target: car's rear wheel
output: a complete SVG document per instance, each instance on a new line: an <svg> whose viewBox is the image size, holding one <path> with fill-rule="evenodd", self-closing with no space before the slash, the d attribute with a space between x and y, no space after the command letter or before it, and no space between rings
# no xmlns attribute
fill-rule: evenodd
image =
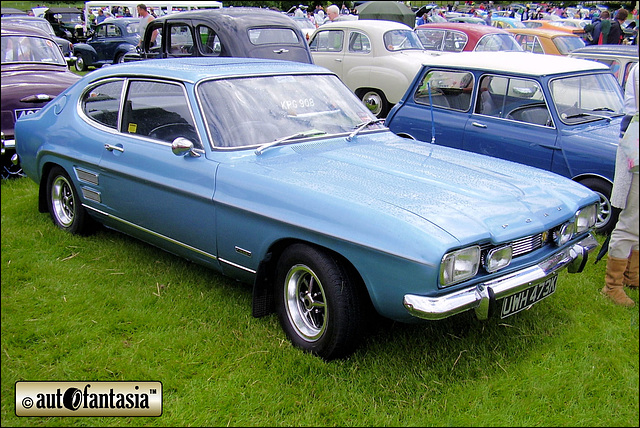
<svg viewBox="0 0 640 428"><path fill-rule="evenodd" d="M74 234L84 235L93 231L94 223L81 203L80 199L76 190L71 180L66 172L60 167L53 167L50 172L47 179L47 199L48 209L54 224L60 228Z"/></svg>
<svg viewBox="0 0 640 428"><path fill-rule="evenodd" d="M353 280L344 265L325 251L313 246L302 244L294 244L284 251L279 260L277 269L276 298L279 319L284 331L295 346L328 360L347 356L355 349L362 330L364 309L364 301L359 296L357 281Z"/></svg>
<svg viewBox="0 0 640 428"><path fill-rule="evenodd" d="M389 109L389 104L384 94L380 90L372 89L368 89L359 91L359 96L362 101L376 117L380 118L384 118L387 114Z"/></svg>
<svg viewBox="0 0 640 428"><path fill-rule="evenodd" d="M616 218L610 201L612 188L612 184L605 180L594 178L587 178L579 182L593 191L599 196L597 221L596 222L596 232L600 234L609 234L615 226Z"/></svg>
<svg viewBox="0 0 640 428"><path fill-rule="evenodd" d="M77 71L82 72L86 71L87 67L86 62L82 54L78 53L76 55L76 59L75 66Z"/></svg>

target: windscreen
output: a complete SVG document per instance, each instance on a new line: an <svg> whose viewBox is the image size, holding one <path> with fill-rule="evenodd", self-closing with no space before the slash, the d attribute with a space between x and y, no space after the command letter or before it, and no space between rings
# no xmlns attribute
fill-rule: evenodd
<svg viewBox="0 0 640 428"><path fill-rule="evenodd" d="M206 81L200 84L197 90L199 101L211 139L215 147L230 148L256 146L298 133L337 134L351 132L362 122L376 119L365 105L334 75L276 75Z"/></svg>

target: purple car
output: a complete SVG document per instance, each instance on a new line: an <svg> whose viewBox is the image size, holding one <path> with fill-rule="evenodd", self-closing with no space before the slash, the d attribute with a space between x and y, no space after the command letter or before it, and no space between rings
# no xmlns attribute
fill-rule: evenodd
<svg viewBox="0 0 640 428"><path fill-rule="evenodd" d="M1 166L0 170L2 179L22 175L21 166L12 164L11 159L15 151L14 124L22 116L34 113L53 99L61 92L79 79L79 76L70 71L60 48L53 38L45 32L35 27L3 22L1 29L1 105L2 109L1 130Z"/></svg>

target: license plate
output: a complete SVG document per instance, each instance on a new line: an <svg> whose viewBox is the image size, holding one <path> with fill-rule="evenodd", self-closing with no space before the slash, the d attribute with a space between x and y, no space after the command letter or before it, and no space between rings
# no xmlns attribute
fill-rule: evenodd
<svg viewBox="0 0 640 428"><path fill-rule="evenodd" d="M21 117L35 113L41 109L39 108L35 108L31 109L18 109L14 110L15 120L17 120Z"/></svg>
<svg viewBox="0 0 640 428"><path fill-rule="evenodd" d="M501 318L505 318L523 310L554 293L556 289L558 275L553 275L542 282L533 286L508 297L502 300Z"/></svg>

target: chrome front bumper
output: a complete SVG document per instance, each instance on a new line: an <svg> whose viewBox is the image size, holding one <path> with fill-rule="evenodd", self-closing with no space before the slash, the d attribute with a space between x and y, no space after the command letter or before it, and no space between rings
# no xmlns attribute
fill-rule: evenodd
<svg viewBox="0 0 640 428"><path fill-rule="evenodd" d="M488 319L490 302L504 298L544 281L550 276L565 268L572 273L580 273L586 264L589 253L596 249L599 244L593 235L589 235L572 246L559 251L538 264L483 283L478 284L475 288L461 290L439 297L429 297L411 294L404 295L403 304L412 316L430 320L436 320L445 318L475 308L476 315L480 320Z"/></svg>

